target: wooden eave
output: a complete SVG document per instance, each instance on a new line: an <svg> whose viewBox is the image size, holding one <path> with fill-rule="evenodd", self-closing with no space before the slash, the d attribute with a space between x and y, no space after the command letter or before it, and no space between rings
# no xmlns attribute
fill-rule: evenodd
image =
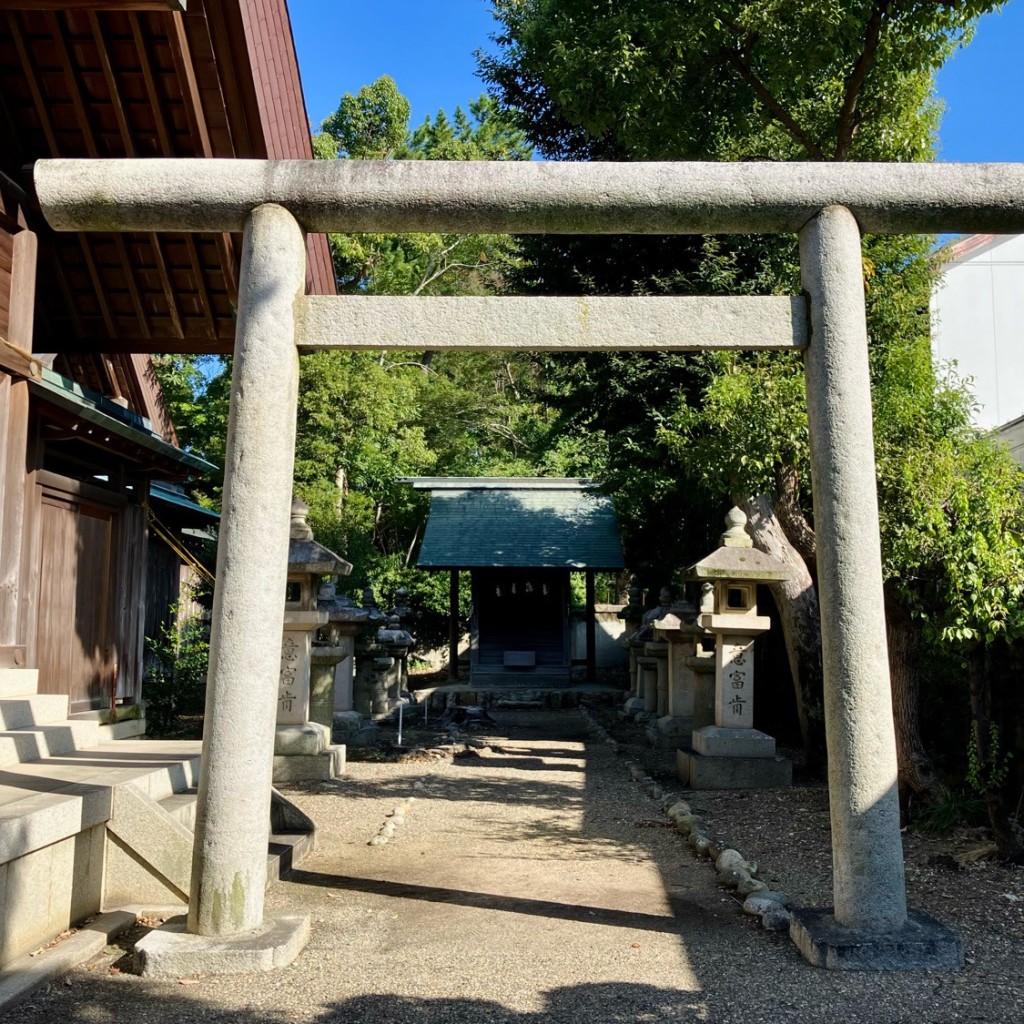
<svg viewBox="0 0 1024 1024"><path fill-rule="evenodd" d="M211 472L214 467L202 459L166 440L148 419L115 404L105 397L53 371L44 370L40 379L29 379L29 389L35 401L36 414L45 425L61 428L63 433L58 436L44 432L44 441L76 440L105 452L113 453L133 464L137 471L156 472L169 479L182 479Z"/></svg>
<svg viewBox="0 0 1024 1024"><path fill-rule="evenodd" d="M72 2L25 9L0 1L0 171L30 192L32 162L43 157L140 157L311 158L311 145L285 0L189 0L185 13L133 3ZM210 234L55 234L35 217L39 243L34 350L95 360L98 353L231 352L241 239L237 236ZM309 291L332 295L334 282L326 236L309 236Z"/></svg>

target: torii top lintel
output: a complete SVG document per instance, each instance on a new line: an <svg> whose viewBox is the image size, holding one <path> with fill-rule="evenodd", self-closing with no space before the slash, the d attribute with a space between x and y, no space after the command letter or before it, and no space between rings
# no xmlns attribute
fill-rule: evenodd
<svg viewBox="0 0 1024 1024"><path fill-rule="evenodd" d="M186 160L153 159L91 160L39 160L35 167L36 191L50 226L63 231L104 231L239 232L253 209L268 202L284 206L310 232L455 232L679 234L698 233L796 233L823 208L842 205L853 213L863 233L1024 232L1024 164L928 163L648 163Z"/></svg>

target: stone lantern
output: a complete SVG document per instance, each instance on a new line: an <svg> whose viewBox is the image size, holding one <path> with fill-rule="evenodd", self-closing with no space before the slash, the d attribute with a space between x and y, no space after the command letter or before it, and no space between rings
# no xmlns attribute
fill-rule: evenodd
<svg viewBox="0 0 1024 1024"><path fill-rule="evenodd" d="M321 576L349 574L351 564L315 541L306 520L309 506L297 498L292 504L288 567L274 756L274 781L335 778L344 770L344 747L331 745L331 727L313 720L311 709L312 635L329 621L328 612L317 607Z"/></svg>
<svg viewBox="0 0 1024 1024"><path fill-rule="evenodd" d="M377 641L382 651L382 656L375 659L375 669L378 662L391 661L375 677L375 685L372 701L373 718L383 718L396 708L402 699L401 694L403 683L403 664L414 641L413 635L401 628L400 616L393 614L388 617L386 625L378 630Z"/></svg>
<svg viewBox="0 0 1024 1024"><path fill-rule="evenodd" d="M660 589L657 606L642 613L639 627L628 639L627 643L630 651L630 664L636 666L636 674L631 697L625 702L623 713L638 722L652 721L659 716L659 691L664 706L667 690L667 647L664 642L655 638L653 623L667 613L672 600L671 589L667 586Z"/></svg>
<svg viewBox="0 0 1024 1024"><path fill-rule="evenodd" d="M757 584L788 579L787 565L755 549L745 529L746 515L735 506L728 514L720 548L690 568L689 577L705 584L697 625L715 638L715 724L694 730L691 741L692 751L678 751L679 777L693 789L772 788L791 784L792 763L776 755L774 738L754 728L754 668L753 647L756 637L770 629L770 618L757 614Z"/></svg>
<svg viewBox="0 0 1024 1024"><path fill-rule="evenodd" d="M391 617L398 617L398 627L409 632L412 638L410 645L400 659L401 677L401 689L409 690L409 651L413 646L415 639L412 628L416 614L409 605L409 591L405 588L398 588L394 595L395 605L388 613L390 626Z"/></svg>
<svg viewBox="0 0 1024 1024"><path fill-rule="evenodd" d="M362 609L367 615L365 627L358 633L355 642L355 667L353 685L353 708L364 720L373 716L373 694L381 689L380 676L391 668L390 664L383 664L388 657L377 641L378 629L387 623L387 617L379 608L371 586L367 586L362 593Z"/></svg>
<svg viewBox="0 0 1024 1024"><path fill-rule="evenodd" d="M698 609L684 596L673 603L664 615L653 623L655 637L667 645L666 671L667 679L667 697L664 708L659 708L659 718L647 727L648 739L654 747L680 748L689 745L694 728L710 722L699 722L697 660L704 658L700 640L707 635L697 622Z"/></svg>
<svg viewBox="0 0 1024 1024"><path fill-rule="evenodd" d="M337 594L337 583L333 579L320 585L317 608L328 613L328 622L317 631L313 644L312 694L311 719L329 727L342 726L342 731L358 729L360 716L353 711L353 666L355 637L366 627L370 612L358 607L348 596Z"/></svg>
<svg viewBox="0 0 1024 1024"><path fill-rule="evenodd" d="M620 642L627 648L629 661L628 676L627 702L638 695L637 688L637 674L636 653L629 641L640 627L644 610L642 600L642 589L634 581L628 589L628 603L617 613L617 617L623 620L625 629Z"/></svg>

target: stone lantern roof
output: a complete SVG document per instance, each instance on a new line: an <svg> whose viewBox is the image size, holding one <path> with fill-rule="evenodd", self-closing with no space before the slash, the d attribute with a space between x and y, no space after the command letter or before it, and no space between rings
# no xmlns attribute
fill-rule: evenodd
<svg viewBox="0 0 1024 1024"><path fill-rule="evenodd" d="M338 595L336 582L332 579L320 585L317 597L317 610L328 612L329 622L366 624L370 618L370 610L358 607L346 594Z"/></svg>
<svg viewBox="0 0 1024 1024"><path fill-rule="evenodd" d="M290 573L307 573L315 575L350 575L353 565L313 539L313 531L307 524L308 504L299 498L292 501L288 567Z"/></svg>
<svg viewBox="0 0 1024 1024"><path fill-rule="evenodd" d="M753 548L753 543L745 529L747 517L741 509L733 507L725 518L727 529L722 535L719 548L687 569L688 579L748 580L771 582L789 579L791 569L784 562Z"/></svg>

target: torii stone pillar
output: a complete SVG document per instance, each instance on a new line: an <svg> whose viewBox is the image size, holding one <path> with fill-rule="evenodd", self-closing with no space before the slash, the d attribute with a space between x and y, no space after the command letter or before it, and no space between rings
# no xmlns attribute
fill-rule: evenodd
<svg viewBox="0 0 1024 1024"><path fill-rule="evenodd" d="M282 917L265 925L264 912L279 668L282 646L296 427L298 375L294 307L305 286L305 237L295 219L280 206L263 205L253 211L244 229L221 525L211 633L205 719L187 930L164 927L147 935L137 947L147 974L170 974L267 969L290 963L309 939L309 917Z"/></svg>
<svg viewBox="0 0 1024 1024"><path fill-rule="evenodd" d="M807 959L820 966L871 969L958 966L962 958L959 939L927 915L907 910L897 788L897 764L886 639L860 229L853 215L844 207L832 206L820 211L800 232L802 282L810 301L811 340L805 356L806 382L822 634L825 710L834 879L834 908L796 911L790 933Z"/></svg>

